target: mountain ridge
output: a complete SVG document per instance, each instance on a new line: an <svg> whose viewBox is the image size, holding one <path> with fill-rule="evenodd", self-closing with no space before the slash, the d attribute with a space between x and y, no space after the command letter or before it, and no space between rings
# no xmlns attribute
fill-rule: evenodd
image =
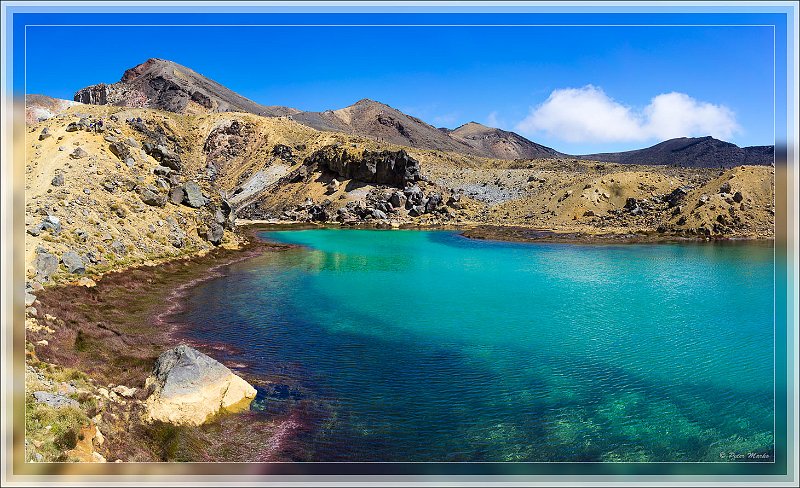
<svg viewBox="0 0 800 488"><path fill-rule="evenodd" d="M751 146L743 147L708 136L696 138L682 137L667 140L646 148L617 152L571 155L532 141L517 133L487 126L473 121L452 129L436 127L379 101L364 98L346 107L318 112L304 111L289 107L261 105L186 67L168 60L152 58L125 71L120 81L112 84L101 83L80 89L74 94L74 101L89 104L154 108L179 113L226 112L245 112L268 117L288 117L299 123L317 130L357 135L413 148L435 150L496 159L521 160L568 158L627 164L675 165L691 167L730 167L744 164L759 165L773 165L773 146Z"/></svg>

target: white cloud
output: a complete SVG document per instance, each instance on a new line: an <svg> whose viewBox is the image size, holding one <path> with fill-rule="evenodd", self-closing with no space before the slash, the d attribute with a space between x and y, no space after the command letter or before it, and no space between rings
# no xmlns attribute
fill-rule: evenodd
<svg viewBox="0 0 800 488"><path fill-rule="evenodd" d="M709 135L725 140L740 131L733 112L727 107L696 100L685 94L676 92L661 94L651 99L650 104L640 110L626 106L609 97L601 88L589 84L581 88L555 89L545 102L532 109L529 115L516 125L516 130L525 135L532 136L543 133L555 138L570 142L611 142L642 141L654 139L662 140L676 137Z"/></svg>

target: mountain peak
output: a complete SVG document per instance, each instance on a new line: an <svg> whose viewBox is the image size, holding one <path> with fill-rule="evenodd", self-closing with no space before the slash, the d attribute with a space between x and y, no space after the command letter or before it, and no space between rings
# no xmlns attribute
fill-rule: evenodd
<svg viewBox="0 0 800 488"><path fill-rule="evenodd" d="M82 103L103 105L104 104L155 108L177 113L194 112L247 112L260 115L273 116L290 115L298 111L287 107L267 106L261 105L238 94L218 83L186 67L172 61L158 58L150 58L142 63L126 70L119 82L108 85L102 83L84 88L75 93L74 100Z"/></svg>

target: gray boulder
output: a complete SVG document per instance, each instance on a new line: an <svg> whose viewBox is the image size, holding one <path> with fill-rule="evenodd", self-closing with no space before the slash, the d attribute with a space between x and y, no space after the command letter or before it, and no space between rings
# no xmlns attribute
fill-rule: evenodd
<svg viewBox="0 0 800 488"><path fill-rule="evenodd" d="M215 245L219 245L221 243L224 233L224 229L219 223L213 222L215 223L210 224L207 233L206 237L208 241Z"/></svg>
<svg viewBox="0 0 800 488"><path fill-rule="evenodd" d="M143 145L145 152L163 165L168 167L176 171L180 171L182 168L182 163L178 154L170 150L165 145L154 145L148 142Z"/></svg>
<svg viewBox="0 0 800 488"><path fill-rule="evenodd" d="M127 253L127 249L125 245L120 241L118 240L114 240L111 244L110 246L113 252L114 252L118 255L124 255Z"/></svg>
<svg viewBox="0 0 800 488"><path fill-rule="evenodd" d="M166 205L167 198L165 194L161 193L154 189L148 188L143 188L139 193L140 199L146 204L151 206L162 207Z"/></svg>
<svg viewBox="0 0 800 488"><path fill-rule="evenodd" d="M151 376L147 378L145 386L150 392L145 404L146 408L145 418L180 425L201 425L222 411L233 412L246 410L256 395L256 390L244 380L222 364L210 357L186 345L181 345L162 354L157 360Z"/></svg>
<svg viewBox="0 0 800 488"><path fill-rule="evenodd" d="M56 174L51 181L52 186L63 186L65 182L64 180L64 176L61 172L57 173Z"/></svg>
<svg viewBox="0 0 800 488"><path fill-rule="evenodd" d="M55 394L43 391L35 391L33 394L34 398L37 403L41 403L56 409L68 407L76 408L80 407L79 403L75 400L59 394Z"/></svg>
<svg viewBox="0 0 800 488"><path fill-rule="evenodd" d="M185 193L183 187L173 187L170 191L169 195L169 199L170 203L178 205L184 201L185 197Z"/></svg>
<svg viewBox="0 0 800 488"><path fill-rule="evenodd" d="M68 252L63 254L61 260L66 267L69 272L75 274L83 274L85 271L85 266L82 259L78 254L73 251Z"/></svg>
<svg viewBox="0 0 800 488"><path fill-rule="evenodd" d="M46 253L38 253L34 259L33 265L36 272L36 279L39 281L47 281L58 269L59 260L54 254Z"/></svg>
<svg viewBox="0 0 800 488"><path fill-rule="evenodd" d="M189 206L194 208L198 208L205 205L206 201L198 184L193 181L188 181L184 186L185 197L184 198L184 203Z"/></svg>

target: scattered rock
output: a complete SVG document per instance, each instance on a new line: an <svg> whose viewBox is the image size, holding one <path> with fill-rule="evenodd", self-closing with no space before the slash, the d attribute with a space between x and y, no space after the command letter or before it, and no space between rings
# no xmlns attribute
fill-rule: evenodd
<svg viewBox="0 0 800 488"><path fill-rule="evenodd" d="M199 186L195 181L189 181L184 185L183 189L185 193L183 202L187 205L194 208L198 208L205 205L206 201Z"/></svg>
<svg viewBox="0 0 800 488"><path fill-rule="evenodd" d="M126 398L130 398L134 396L138 388L130 388L123 385L119 385L110 390L121 396Z"/></svg>
<svg viewBox="0 0 800 488"><path fill-rule="evenodd" d="M736 191L738 192L734 193L733 198L734 202L739 203L741 203L743 200L743 196L741 192L740 191Z"/></svg>
<svg viewBox="0 0 800 488"><path fill-rule="evenodd" d="M224 233L224 229L219 223L213 222L209 227L206 237L208 241L215 245L219 245L221 243Z"/></svg>
<svg viewBox="0 0 800 488"><path fill-rule="evenodd" d="M151 206L162 207L166 205L166 201L167 199L165 194L161 193L154 189L148 188L143 188L139 193L140 199L146 204Z"/></svg>
<svg viewBox="0 0 800 488"><path fill-rule="evenodd" d="M33 265L36 272L36 279L43 282L48 281L51 276L57 271L59 260L54 254L46 253L38 253L35 258Z"/></svg>
<svg viewBox="0 0 800 488"><path fill-rule="evenodd" d="M63 186L65 182L64 180L64 176L61 172L57 173L56 174L51 181L52 186Z"/></svg>
<svg viewBox="0 0 800 488"><path fill-rule="evenodd" d="M181 204L185 198L185 193L183 187L176 187L171 188L169 195L169 199L170 203L177 205Z"/></svg>
<svg viewBox="0 0 800 488"><path fill-rule="evenodd" d="M82 259L78 254L73 251L69 251L62 255L61 261L66 267L69 272L75 274L83 274L85 271L85 266Z"/></svg>
<svg viewBox="0 0 800 488"><path fill-rule="evenodd" d="M76 159L80 159L85 157L89 155L88 154L85 150L80 147L77 147L70 155L71 158Z"/></svg>
<svg viewBox="0 0 800 488"><path fill-rule="evenodd" d="M338 180L334 178L330 181L326 187L326 192L327 194L331 194L335 193L338 189L339 188L339 184Z"/></svg>
<svg viewBox="0 0 800 488"><path fill-rule="evenodd" d="M79 403L75 400L60 394L55 394L43 391L35 391L33 394L35 401L57 409L67 407L79 408Z"/></svg>
<svg viewBox="0 0 800 488"><path fill-rule="evenodd" d="M158 359L152 374L147 380L146 387L150 392L146 402L146 418L178 425L201 425L221 411L235 412L247 409L256 395L256 390L251 385L214 359L186 345L181 345L162 354Z"/></svg>

